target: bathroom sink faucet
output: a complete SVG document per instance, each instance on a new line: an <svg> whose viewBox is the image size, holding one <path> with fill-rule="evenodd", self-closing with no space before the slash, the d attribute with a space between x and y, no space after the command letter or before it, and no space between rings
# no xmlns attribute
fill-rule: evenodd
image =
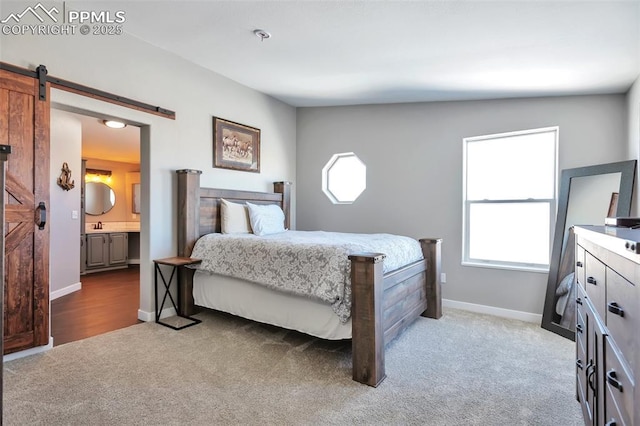
<svg viewBox="0 0 640 426"><path fill-rule="evenodd" d="M95 224L94 225L94 229L103 229L102 222L100 221Z"/></svg>

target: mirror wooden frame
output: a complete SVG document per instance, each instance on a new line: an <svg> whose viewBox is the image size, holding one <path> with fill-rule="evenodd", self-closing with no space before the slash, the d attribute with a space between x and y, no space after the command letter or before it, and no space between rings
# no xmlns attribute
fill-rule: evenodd
<svg viewBox="0 0 640 426"><path fill-rule="evenodd" d="M546 294L541 326L545 329L575 341L575 331L564 327L553 321L556 298L556 290L559 284L558 280L559 270L562 259L564 235L566 225L568 205L572 179L578 177L592 176L616 173L621 173L617 207L615 216L622 217L629 216L635 179L636 160L625 161L563 170L561 174L560 190L558 200L558 208ZM585 225L595 225L593 224L581 224ZM602 225L604 225L604 216Z"/></svg>

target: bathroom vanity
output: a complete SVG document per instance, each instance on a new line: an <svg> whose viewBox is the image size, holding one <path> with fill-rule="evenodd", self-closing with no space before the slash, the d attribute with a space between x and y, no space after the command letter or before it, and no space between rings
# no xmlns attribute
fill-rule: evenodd
<svg viewBox="0 0 640 426"><path fill-rule="evenodd" d="M93 229L91 224L87 224L84 237L81 241L81 262L84 267L84 273L100 272L101 271L125 268L130 263L137 263L137 259L131 259L131 262L129 256L129 240L133 239L134 246L139 239L139 223L133 222L128 222L120 223L112 222L104 224L102 229Z"/></svg>

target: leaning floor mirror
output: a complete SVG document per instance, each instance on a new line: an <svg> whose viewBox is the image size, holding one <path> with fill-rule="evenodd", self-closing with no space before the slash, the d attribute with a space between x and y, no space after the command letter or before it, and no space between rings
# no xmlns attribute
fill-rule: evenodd
<svg viewBox="0 0 640 426"><path fill-rule="evenodd" d="M573 230L573 225L604 225L606 216L629 217L635 176L636 160L620 162L562 170L556 223L542 321L542 327L570 339L575 340L575 280L574 276L575 252Z"/></svg>

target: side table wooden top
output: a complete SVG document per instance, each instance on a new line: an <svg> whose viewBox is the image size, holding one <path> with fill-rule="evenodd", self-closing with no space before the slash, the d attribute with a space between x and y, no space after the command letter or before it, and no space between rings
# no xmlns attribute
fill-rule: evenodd
<svg viewBox="0 0 640 426"><path fill-rule="evenodd" d="M197 264L203 260L199 259L186 257L181 257L175 256L177 257L171 257L153 260L154 263L159 264L174 266L183 266Z"/></svg>

